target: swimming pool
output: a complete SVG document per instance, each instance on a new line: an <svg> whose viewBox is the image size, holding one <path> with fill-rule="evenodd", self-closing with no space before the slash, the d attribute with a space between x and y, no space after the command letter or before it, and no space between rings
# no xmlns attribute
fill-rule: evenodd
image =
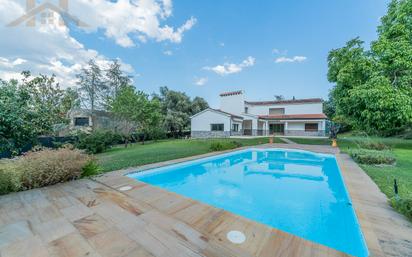
<svg viewBox="0 0 412 257"><path fill-rule="evenodd" d="M297 150L271 149L248 149L230 153L177 164L130 174L128 176L144 182L191 198L234 213L267 225L333 248L355 256L363 257L369 254L353 208L334 156Z"/></svg>

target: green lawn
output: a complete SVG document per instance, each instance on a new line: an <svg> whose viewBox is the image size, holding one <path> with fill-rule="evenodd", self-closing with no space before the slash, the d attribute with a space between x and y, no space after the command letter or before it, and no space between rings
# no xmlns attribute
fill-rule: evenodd
<svg viewBox="0 0 412 257"><path fill-rule="evenodd" d="M317 145L331 145L331 140L327 138L287 138L290 140L296 143L300 144Z"/></svg>
<svg viewBox="0 0 412 257"><path fill-rule="evenodd" d="M132 145L127 148L123 146L116 146L101 154L96 155L100 164L105 172L129 167L133 167L151 163L153 163L191 156L212 152L210 148L211 143L217 141L224 142L235 141L239 142L244 146L259 145L257 144L268 143L269 139L267 138L258 138L256 139L217 139L199 140L201 139L193 140L165 140L154 142L148 142L144 145L137 143ZM276 142L280 142L277 138Z"/></svg>

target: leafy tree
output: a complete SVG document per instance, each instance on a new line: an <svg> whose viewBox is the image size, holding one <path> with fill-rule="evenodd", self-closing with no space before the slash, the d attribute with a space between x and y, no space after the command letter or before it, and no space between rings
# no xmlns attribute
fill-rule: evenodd
<svg viewBox="0 0 412 257"><path fill-rule="evenodd" d="M170 90L166 87L160 87L160 96L154 97L160 100L162 112L165 118L164 119L163 124L166 130L173 133L180 132L187 129L189 125L190 121L191 109L191 102L189 97L184 93Z"/></svg>
<svg viewBox="0 0 412 257"><path fill-rule="evenodd" d="M386 135L392 135L404 129L412 123L412 63L410 57L412 53L412 23L410 22L412 14L412 1L402 0L392 0L388 8L388 13L382 19L382 23L378 28L379 38L371 44L371 49L367 52L363 46L363 42L357 38L350 40L343 48L331 50L328 57L328 81L336 83L330 94L330 101L336 110L335 119L343 120L356 128L370 133Z"/></svg>
<svg viewBox="0 0 412 257"><path fill-rule="evenodd" d="M19 86L26 90L30 96L30 105L37 118L32 120L36 127L36 133L42 135L53 133L53 126L57 124L67 123L68 122L66 114L69 109L67 105L74 103L68 103L69 100L65 90L61 89L59 85L55 80L54 74L50 77L45 75L40 75L31 79L30 78L31 74L27 71L23 72L24 77L21 85ZM75 96L69 89L68 93L72 95L70 101L76 101Z"/></svg>
<svg viewBox="0 0 412 257"><path fill-rule="evenodd" d="M128 86L121 89L118 93L118 96L114 100L112 104L112 110L116 116L120 118L122 122L125 126L124 131L126 137L126 141L131 138L132 133L136 131L142 133L142 143L144 144L146 137L158 129L161 121L161 114L160 103L157 99L149 100L148 95L140 91L136 91L133 86Z"/></svg>
<svg viewBox="0 0 412 257"><path fill-rule="evenodd" d="M25 145L34 141L37 134L36 126L34 122L38 116L30 107L31 105L30 93L26 88L19 86L17 80L12 80L8 82L0 80L0 152L9 151L14 155L19 153Z"/></svg>
<svg viewBox="0 0 412 257"><path fill-rule="evenodd" d="M209 108L209 106L205 99L204 99L200 97L196 97L192 100L191 105L191 115L193 115L208 108Z"/></svg>
<svg viewBox="0 0 412 257"><path fill-rule="evenodd" d="M122 88L126 87L131 84L131 79L129 76L125 75L123 71L121 71L121 65L118 60L113 60L105 74L106 76L105 81L106 79L106 91L103 99L105 104L106 109L109 109L112 101L116 98L119 92Z"/></svg>
<svg viewBox="0 0 412 257"><path fill-rule="evenodd" d="M190 97L185 94L186 93L170 90L166 87L161 87L159 95L154 94L153 99L157 99L160 103L163 116L163 125L166 130L171 132L174 134L181 132L190 128L190 116L209 107L204 99L200 97L196 97L191 101Z"/></svg>
<svg viewBox="0 0 412 257"><path fill-rule="evenodd" d="M84 105L90 109L92 120L92 127L94 127L94 114L97 107L102 107L104 98L103 96L105 91L107 90L107 85L104 80L103 76L102 71L98 65L96 64L95 60L91 59L88 63L87 67L82 68L81 72L77 76L78 80L77 84L79 85L80 95Z"/></svg>

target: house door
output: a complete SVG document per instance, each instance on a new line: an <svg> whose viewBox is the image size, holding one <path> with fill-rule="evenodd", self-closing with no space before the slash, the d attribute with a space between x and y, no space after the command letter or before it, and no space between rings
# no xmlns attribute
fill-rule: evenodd
<svg viewBox="0 0 412 257"><path fill-rule="evenodd" d="M284 134L284 124L269 124L269 132L271 135L274 134Z"/></svg>

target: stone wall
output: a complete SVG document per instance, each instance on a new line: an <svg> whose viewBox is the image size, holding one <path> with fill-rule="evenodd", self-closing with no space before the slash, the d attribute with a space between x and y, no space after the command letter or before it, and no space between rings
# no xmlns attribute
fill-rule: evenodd
<svg viewBox="0 0 412 257"><path fill-rule="evenodd" d="M223 138L230 137L230 132L228 131L191 131L191 137L194 138Z"/></svg>
<svg viewBox="0 0 412 257"><path fill-rule="evenodd" d="M287 136L325 136L325 131L323 130L317 131L313 131L295 130L285 130L284 135Z"/></svg>

